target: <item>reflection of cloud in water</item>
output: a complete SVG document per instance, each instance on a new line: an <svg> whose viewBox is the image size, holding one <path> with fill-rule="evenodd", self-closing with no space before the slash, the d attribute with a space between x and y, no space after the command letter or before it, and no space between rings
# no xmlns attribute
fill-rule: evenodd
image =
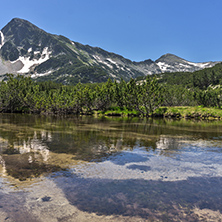
<svg viewBox="0 0 222 222"><path fill-rule="evenodd" d="M173 158L165 156L161 156L156 153L151 153L147 154L147 152L141 149L136 149L130 152L128 150L110 157L105 161L97 163L85 163L73 166L73 172L80 176L84 178L118 179L135 179L154 180L173 181L182 180L186 180L190 177L196 177L207 176L211 177L215 176L222 177L221 163L218 161L222 159L222 154L218 156L214 153L205 154L189 152L181 153L180 154L179 158Z"/></svg>
<svg viewBox="0 0 222 222"><path fill-rule="evenodd" d="M201 149L202 150L204 149L208 151L216 152L221 153L222 151L222 141L220 140L214 139L216 140L206 140L198 139L200 140L191 141L187 141L185 140L181 142L183 142L185 147L188 148L188 147Z"/></svg>
<svg viewBox="0 0 222 222"><path fill-rule="evenodd" d="M111 161L113 163L117 165L125 165L132 162L134 163L135 162L144 162L148 160L149 160L147 152L146 154L138 153L131 151L124 151L122 152L117 155L112 156L107 159L107 161Z"/></svg>

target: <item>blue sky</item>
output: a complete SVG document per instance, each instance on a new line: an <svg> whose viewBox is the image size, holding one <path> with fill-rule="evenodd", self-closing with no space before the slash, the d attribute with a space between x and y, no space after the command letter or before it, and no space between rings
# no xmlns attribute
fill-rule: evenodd
<svg viewBox="0 0 222 222"><path fill-rule="evenodd" d="M133 61L142 61L148 59L157 60L162 54L171 53L193 62L222 61L222 0L116 0L10 0L1 2L0 19L0 29L4 27L12 18L16 17L28 20L39 27L50 33L63 35L74 41L93 46L100 47L108 51L119 54Z"/></svg>

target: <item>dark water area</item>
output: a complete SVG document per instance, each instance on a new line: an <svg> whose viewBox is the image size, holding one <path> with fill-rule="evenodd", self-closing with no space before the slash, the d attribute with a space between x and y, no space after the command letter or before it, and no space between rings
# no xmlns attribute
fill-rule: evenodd
<svg viewBox="0 0 222 222"><path fill-rule="evenodd" d="M92 221L222 221L222 121L216 121L176 120L125 118L101 118L68 116L64 117L28 115L0 114L0 219L7 221L75 221L87 221L87 217Z"/></svg>

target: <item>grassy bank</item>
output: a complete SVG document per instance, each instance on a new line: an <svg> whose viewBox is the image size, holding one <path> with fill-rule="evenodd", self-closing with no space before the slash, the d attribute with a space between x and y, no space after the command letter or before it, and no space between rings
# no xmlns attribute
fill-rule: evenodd
<svg viewBox="0 0 222 222"><path fill-rule="evenodd" d="M138 111L134 110L128 110L127 108L113 107L108 110L106 111L100 111L96 112L96 115L107 116L120 116L124 117L131 116L140 116L140 113Z"/></svg>
<svg viewBox="0 0 222 222"><path fill-rule="evenodd" d="M218 119L222 118L222 109L214 108L210 108L199 106L189 107L191 106L181 106L179 107L161 107L155 112L157 115L159 114L165 117L176 118L190 118L209 119Z"/></svg>
<svg viewBox="0 0 222 222"><path fill-rule="evenodd" d="M175 118L188 118L207 119L222 119L222 109L214 108L208 108L200 106L193 106L195 107L187 106L178 106L176 107L161 107L155 110L155 111L152 116L156 117ZM114 116L140 116L140 113L134 110L133 111L126 109L121 109L117 107L111 109L104 112L97 112L97 115Z"/></svg>

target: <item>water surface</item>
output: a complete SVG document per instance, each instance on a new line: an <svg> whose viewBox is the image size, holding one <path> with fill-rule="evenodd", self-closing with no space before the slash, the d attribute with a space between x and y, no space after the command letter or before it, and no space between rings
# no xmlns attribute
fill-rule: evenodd
<svg viewBox="0 0 222 222"><path fill-rule="evenodd" d="M168 120L157 119L76 117L72 116L64 117L47 117L34 115L2 114L0 120L0 221L118 221L220 221L222 217L222 151L222 122L218 121Z"/></svg>

